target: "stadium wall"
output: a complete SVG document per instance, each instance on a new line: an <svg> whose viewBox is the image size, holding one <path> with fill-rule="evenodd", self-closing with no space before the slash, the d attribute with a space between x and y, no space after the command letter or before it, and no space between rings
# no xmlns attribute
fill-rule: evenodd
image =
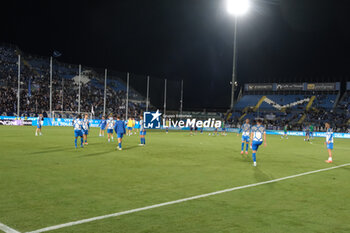
<svg viewBox="0 0 350 233"><path fill-rule="evenodd" d="M247 91L339 91L340 89L340 82L336 82L332 83L249 83L244 85L244 90Z"/></svg>
<svg viewBox="0 0 350 233"><path fill-rule="evenodd" d="M13 116L0 116L0 121L1 125L26 125L37 126L37 117L30 117L26 118L22 117L20 120ZM73 119L59 118L44 118L43 126L68 126L72 127ZM334 138L341 138L350 139L350 133L334 133ZM269 135L283 135L285 131L277 130L268 130L265 132ZM288 131L287 134L291 136L305 136L305 132L301 131ZM91 127L98 127L101 120L90 120ZM323 132L314 132L314 137L325 137L327 133ZM236 128L226 128L226 132L238 133L240 129ZM187 127L182 128L176 127L169 127L170 130L191 130ZM208 131L206 132L214 131L214 128L203 128L203 131ZM139 128L139 123L137 120L135 123L135 128ZM222 132L222 129L218 130ZM164 129L164 127L161 128Z"/></svg>

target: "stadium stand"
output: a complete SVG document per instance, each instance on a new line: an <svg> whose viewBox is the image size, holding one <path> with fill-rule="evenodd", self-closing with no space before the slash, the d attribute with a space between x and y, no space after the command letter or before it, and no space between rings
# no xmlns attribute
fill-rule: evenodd
<svg viewBox="0 0 350 233"><path fill-rule="evenodd" d="M325 122L330 121L334 124L338 131L349 131L350 117L349 111L350 91L345 92L342 98L340 98L341 94L339 85L334 85L334 90L329 91L317 90L306 90L307 84L301 86L299 91L293 91L294 93L290 95L290 91L272 90L273 87L278 85L270 84L271 90L267 91L252 91L246 90L240 99L235 103L234 112L228 113L230 123L234 125L238 125L246 119L264 118L266 125L280 129L287 123L294 129L302 129L305 125L312 124L318 127L323 127Z"/></svg>
<svg viewBox="0 0 350 233"><path fill-rule="evenodd" d="M17 67L18 54L22 55L21 64L21 115L30 116L34 116L39 113L43 113L47 116L49 108L49 58L39 57L25 54L16 47L9 45L1 45L0 50L0 115L15 115L16 111L17 95L17 81L18 65ZM53 72L53 111L60 116L67 117L71 114L76 113L78 108L78 66L54 61ZM104 76L95 71L93 68L83 67L81 79L81 112L91 112L93 110L96 116L101 117L103 110L104 82ZM106 113L120 114L125 113L126 84L118 77L109 75L107 85L107 100ZM145 98L131 87L129 93L129 116L138 116L145 106Z"/></svg>
<svg viewBox="0 0 350 233"><path fill-rule="evenodd" d="M350 111L350 91L346 91L348 92L345 92L343 96L339 102L338 107L340 109L346 111Z"/></svg>
<svg viewBox="0 0 350 233"><path fill-rule="evenodd" d="M317 127L321 127L327 121L332 121L338 129L346 130L350 123L350 83L343 94L338 87L331 91L317 90L305 90L308 88L314 88L315 84L310 84L310 87L306 84L302 84L304 90L294 91L273 90L265 91L246 90L236 103L233 112L228 112L225 117L218 113L211 116L212 117L225 119L229 125L236 126L246 119L264 118L268 126L280 128L287 123L297 129L302 129L304 124L313 124ZM47 117L49 108L49 58L25 54L15 46L3 44L0 48L0 115L16 115L17 93L17 64L18 54L22 55L21 76L21 116L35 116L39 113L43 113ZM53 72L53 109L58 117L70 117L78 110L78 66L54 61ZM96 117L101 117L103 109L104 81L104 75L93 68L83 67L81 78L81 112L91 112L93 107ZM126 85L123 80L116 75L109 75L107 83L107 100L106 113L123 114L125 110ZM138 116L145 108L145 98L131 87L129 94L129 116ZM191 112L199 118L208 116L207 114L197 113ZM271 84L270 88L278 85Z"/></svg>

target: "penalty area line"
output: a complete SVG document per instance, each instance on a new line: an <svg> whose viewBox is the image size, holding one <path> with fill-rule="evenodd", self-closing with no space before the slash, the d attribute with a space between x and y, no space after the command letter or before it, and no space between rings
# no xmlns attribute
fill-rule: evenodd
<svg viewBox="0 0 350 233"><path fill-rule="evenodd" d="M38 233L50 231L63 228L81 224L95 221L110 218L142 211L161 207L171 205L188 201L198 199L215 195L233 191L248 188L257 186L265 184L273 183L302 176L321 172L335 169L343 167L350 165L350 163L345 164L322 169L307 172L294 175L288 176L267 181L235 187L218 191L213 192L194 196L186 198L176 200L162 203L148 206L119 212L106 215L99 216L71 222L66 223L48 227L32 231L26 233Z"/></svg>
<svg viewBox="0 0 350 233"><path fill-rule="evenodd" d="M2 231L6 233L20 233L20 232L0 222L0 231Z"/></svg>

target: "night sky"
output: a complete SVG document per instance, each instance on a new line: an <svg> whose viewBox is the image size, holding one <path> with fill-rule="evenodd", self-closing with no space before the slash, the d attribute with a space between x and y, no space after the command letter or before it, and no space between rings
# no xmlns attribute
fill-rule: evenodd
<svg viewBox="0 0 350 233"><path fill-rule="evenodd" d="M225 108L230 106L230 84L232 68L233 30L233 17L226 12L225 0L152 0L100 1L19 1L6 1L8 5L2 8L0 16L1 31L0 42L16 44L25 52L48 56L56 49L64 55L59 60L65 62L140 74L172 80L184 80L184 108ZM238 60L237 75L239 84L250 82L296 82L319 81L350 81L350 9L344 0L261 0L252 2L251 12L238 19Z"/></svg>

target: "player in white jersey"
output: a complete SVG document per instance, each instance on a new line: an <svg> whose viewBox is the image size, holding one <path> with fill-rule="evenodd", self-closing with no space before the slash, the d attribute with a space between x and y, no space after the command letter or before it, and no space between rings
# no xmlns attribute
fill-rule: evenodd
<svg viewBox="0 0 350 233"><path fill-rule="evenodd" d="M41 114L39 114L37 121L37 126L35 134L35 136L38 136L38 132L40 136L42 135L41 128L42 130L43 115Z"/></svg>
<svg viewBox="0 0 350 233"><path fill-rule="evenodd" d="M88 118L88 114L85 114L85 116L83 122L83 137L85 142L83 143L86 145L88 145L87 141L87 137L89 132L90 127L90 123Z"/></svg>
<svg viewBox="0 0 350 233"><path fill-rule="evenodd" d="M325 123L326 133L326 140L325 144L326 144L329 156L328 160L324 161L327 163L332 163L332 153L334 140L334 136L333 131L330 127L330 125L329 123Z"/></svg>
<svg viewBox="0 0 350 233"><path fill-rule="evenodd" d="M249 119L246 119L245 123L242 125L237 135L238 136L242 131L242 139L241 150L241 154L243 154L244 149L244 145L246 142L246 148L245 153L248 154L249 143L250 141L251 125L249 123Z"/></svg>
<svg viewBox="0 0 350 233"><path fill-rule="evenodd" d="M110 114L109 119L107 121L107 130L108 138L108 142L110 142L110 140L114 141L113 134L114 127L115 125L115 121L112 115L113 114Z"/></svg>
<svg viewBox="0 0 350 233"><path fill-rule="evenodd" d="M81 139L81 146L83 149L83 124L82 119L81 121L79 115L77 118L73 120L73 124L75 137L75 148L77 148L77 140L79 136Z"/></svg>
<svg viewBox="0 0 350 233"><path fill-rule="evenodd" d="M253 166L256 166L256 153L260 145L265 141L264 146L266 146L266 133L265 129L262 125L262 120L260 119L257 120L257 125L253 126L251 129L251 136L250 138L251 142L252 154L253 162Z"/></svg>

